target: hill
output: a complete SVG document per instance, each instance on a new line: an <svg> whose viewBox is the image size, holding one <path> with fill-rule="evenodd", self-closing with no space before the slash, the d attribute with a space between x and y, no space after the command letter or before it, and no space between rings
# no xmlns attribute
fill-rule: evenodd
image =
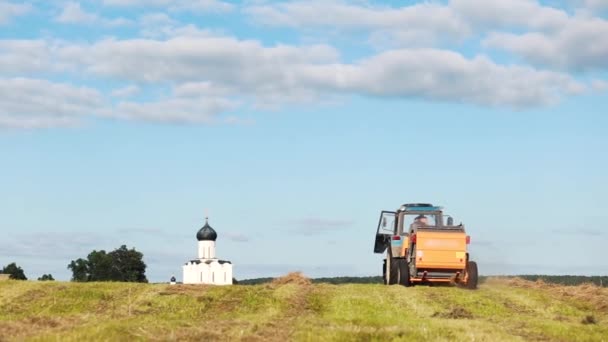
<svg viewBox="0 0 608 342"><path fill-rule="evenodd" d="M180 285L117 283L79 283L8 281L0 282L0 340L51 340L72 341L95 340L243 340L247 341L322 340L435 340L516 341L529 340L608 341L608 290L591 285L562 286L516 279L488 279L476 292L450 287L433 287L419 286L411 288L373 284L314 284L305 278L293 275L264 285L220 287Z"/></svg>

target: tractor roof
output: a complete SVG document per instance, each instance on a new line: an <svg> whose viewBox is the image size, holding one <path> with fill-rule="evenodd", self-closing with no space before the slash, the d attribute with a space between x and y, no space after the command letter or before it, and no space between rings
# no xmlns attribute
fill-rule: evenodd
<svg viewBox="0 0 608 342"><path fill-rule="evenodd" d="M420 213L425 212L441 212L443 208L439 206L435 206L431 204L427 203L411 203L407 204L403 204L398 210L398 211L405 212Z"/></svg>

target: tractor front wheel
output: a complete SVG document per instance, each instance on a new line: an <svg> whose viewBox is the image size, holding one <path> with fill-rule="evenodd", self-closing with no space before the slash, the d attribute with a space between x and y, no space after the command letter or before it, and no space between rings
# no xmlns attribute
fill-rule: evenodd
<svg viewBox="0 0 608 342"><path fill-rule="evenodd" d="M387 282L387 259L383 259L382 274L383 280L383 282L386 286Z"/></svg>
<svg viewBox="0 0 608 342"><path fill-rule="evenodd" d="M476 262L472 261L468 261L466 270L467 276L467 280L465 286L468 289L476 289L478 284L478 270Z"/></svg>

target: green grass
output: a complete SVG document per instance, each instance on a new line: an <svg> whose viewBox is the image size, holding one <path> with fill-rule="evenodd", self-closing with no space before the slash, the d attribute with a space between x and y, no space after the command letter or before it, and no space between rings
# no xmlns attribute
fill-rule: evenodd
<svg viewBox="0 0 608 342"><path fill-rule="evenodd" d="M552 286L520 281L516 283L503 280L485 283L476 292L452 287L430 287L420 286L409 288L371 284L334 285L328 284L301 284L241 286L224 287L114 283L84 283L0 281L0 341L139 341L155 340L198 341L204 340L285 341L409 341L414 339L428 341L608 341L608 289ZM586 316L593 316L595 323L587 324L583 322Z"/></svg>

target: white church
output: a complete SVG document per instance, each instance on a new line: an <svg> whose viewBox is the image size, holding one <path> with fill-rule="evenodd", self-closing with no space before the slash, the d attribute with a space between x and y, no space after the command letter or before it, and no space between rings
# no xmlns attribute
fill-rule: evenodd
<svg viewBox="0 0 608 342"><path fill-rule="evenodd" d="M208 218L206 218L205 225L198 231L196 235L198 242L198 258L187 262L183 267L183 284L201 284L224 285L232 285L233 274L232 269L232 265L230 261L216 259L216 245L217 233L208 223Z"/></svg>

